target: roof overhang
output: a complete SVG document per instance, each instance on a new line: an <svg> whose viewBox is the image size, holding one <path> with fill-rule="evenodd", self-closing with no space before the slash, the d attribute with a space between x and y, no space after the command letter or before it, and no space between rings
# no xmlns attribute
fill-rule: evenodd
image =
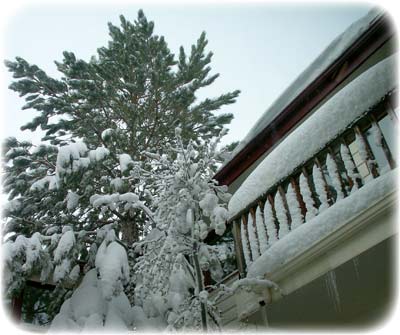
<svg viewBox="0 0 400 335"><path fill-rule="evenodd" d="M382 15L348 48L332 63L309 85L299 94L256 136L224 166L218 171L214 177L221 185L229 185L234 181L260 157L267 152L293 128L302 119L308 114L358 68L375 52L394 35L394 29L391 24L386 15Z"/></svg>

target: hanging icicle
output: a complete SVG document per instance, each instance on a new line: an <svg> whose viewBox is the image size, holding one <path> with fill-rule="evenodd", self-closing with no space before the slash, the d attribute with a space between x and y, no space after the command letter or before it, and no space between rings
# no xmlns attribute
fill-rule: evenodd
<svg viewBox="0 0 400 335"><path fill-rule="evenodd" d="M267 250L268 246L267 236L266 229L264 223L264 219L259 205L257 208L255 215L257 232L260 246L260 253L262 254Z"/></svg>
<svg viewBox="0 0 400 335"><path fill-rule="evenodd" d="M288 185L288 189L286 195L287 204L289 209L289 213L291 218L291 230L293 230L300 226L303 222L303 217L296 193L291 183Z"/></svg>
<svg viewBox="0 0 400 335"><path fill-rule="evenodd" d="M309 186L307 179L303 173L302 173L299 180L300 192L302 196L304 203L305 203L307 212L306 213L305 220L306 222L310 220L317 215L318 215L318 210L315 206L315 204L310 187Z"/></svg>
<svg viewBox="0 0 400 335"><path fill-rule="evenodd" d="M337 165L331 154L328 153L326 161L326 165L327 167L328 173L332 181L333 186L336 191L337 196L336 201L340 200L344 198L344 195L342 189L342 184L339 173Z"/></svg>
<svg viewBox="0 0 400 335"><path fill-rule="evenodd" d="M275 205L276 216L279 222L279 230L278 234L280 239L282 238L289 233L289 224L285 207L283 201L282 197L279 191L277 191L274 201Z"/></svg>
<svg viewBox="0 0 400 335"><path fill-rule="evenodd" d="M327 191L326 190L326 186L321 169L315 164L314 165L312 174L316 192L318 196L321 203L319 210L320 213L329 207Z"/></svg>

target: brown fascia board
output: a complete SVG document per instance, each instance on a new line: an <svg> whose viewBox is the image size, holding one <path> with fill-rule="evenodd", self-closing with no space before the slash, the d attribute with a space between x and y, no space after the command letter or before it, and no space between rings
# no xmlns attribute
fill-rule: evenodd
<svg viewBox="0 0 400 335"><path fill-rule="evenodd" d="M276 142L284 137L292 128L337 87L352 73L393 35L394 31L386 15L383 15L375 21L367 31L362 35L334 62L317 78L305 89L286 107L277 116L263 131L256 136L214 176L220 185L229 185L257 160L261 156L266 152L271 149Z"/></svg>

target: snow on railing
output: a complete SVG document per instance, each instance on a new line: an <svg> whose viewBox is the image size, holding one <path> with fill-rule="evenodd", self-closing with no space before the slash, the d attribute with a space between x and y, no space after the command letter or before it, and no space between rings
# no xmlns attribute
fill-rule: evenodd
<svg viewBox="0 0 400 335"><path fill-rule="evenodd" d="M397 123L397 115L393 109L393 102L390 94L361 118L324 147L310 159L296 168L294 172L271 187L261 196L244 208L230 219L236 231L236 247L240 249L236 252L239 257L239 271L243 275L246 269L269 248L293 230L306 223L333 205L361 188L370 181L377 178L396 167L394 155Z"/></svg>

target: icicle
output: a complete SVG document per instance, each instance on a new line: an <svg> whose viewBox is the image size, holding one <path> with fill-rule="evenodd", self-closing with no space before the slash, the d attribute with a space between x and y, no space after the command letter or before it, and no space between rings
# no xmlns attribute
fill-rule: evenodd
<svg viewBox="0 0 400 335"><path fill-rule="evenodd" d="M328 153L326 161L327 169L332 182L337 194L337 198L336 201L337 201L344 198L344 195L342 189L342 185L338 170L337 164L336 163L330 154Z"/></svg>
<svg viewBox="0 0 400 335"><path fill-rule="evenodd" d="M289 183L288 188L286 195L286 198L291 218L291 230L295 229L303 223L303 218L297 197L296 193L291 183L290 185Z"/></svg>
<svg viewBox="0 0 400 335"><path fill-rule="evenodd" d="M336 276L336 275L333 269L326 274L325 280L325 284L328 291L328 293L333 303L336 312L340 312L341 310L341 301L337 285Z"/></svg>
<svg viewBox="0 0 400 335"><path fill-rule="evenodd" d="M329 207L328 199L326 190L325 185L325 183L321 169L316 165L314 165L313 168L313 172L312 172L315 188L319 198L321 204L319 208L319 212L321 212Z"/></svg>
<svg viewBox="0 0 400 335"><path fill-rule="evenodd" d="M343 163L344 163L347 175L351 178L353 182L353 186L351 189L352 192L358 189L357 179L361 179L359 173L355 172L356 168L354 163L351 157L349 150L346 145L342 144L341 143L340 152Z"/></svg>
<svg viewBox="0 0 400 335"><path fill-rule="evenodd" d="M251 262L250 255L250 251L248 245L248 241L245 230L245 227L242 223L241 228L241 233L242 247L246 265L248 266L246 267L250 266Z"/></svg>
<svg viewBox="0 0 400 335"><path fill-rule="evenodd" d="M301 194L307 210L306 214L305 219L306 222L310 220L318 214L318 210L315 206L315 204L314 200L312 196L312 193L307 180L307 179L302 172L299 180L300 192Z"/></svg>
<svg viewBox="0 0 400 335"><path fill-rule="evenodd" d="M266 230L264 225L264 221L260 207L258 205L255 216L256 220L256 225L260 247L260 253L263 254L268 247L267 235Z"/></svg>
<svg viewBox="0 0 400 335"><path fill-rule="evenodd" d="M248 229L248 233L250 245L253 261L255 261L260 255L257 238L256 233L254 227L253 216L249 213L248 217L248 221L247 225Z"/></svg>
<svg viewBox="0 0 400 335"><path fill-rule="evenodd" d="M267 231L268 239L268 245L270 246L276 242L277 240L277 233L271 206L270 202L267 199L264 206L264 218Z"/></svg>
<svg viewBox="0 0 400 335"><path fill-rule="evenodd" d="M279 236L280 240L282 238L289 233L289 228L287 216L282 197L279 191L278 191L275 196L275 202L274 200L275 205L275 209L277 218L279 222Z"/></svg>

